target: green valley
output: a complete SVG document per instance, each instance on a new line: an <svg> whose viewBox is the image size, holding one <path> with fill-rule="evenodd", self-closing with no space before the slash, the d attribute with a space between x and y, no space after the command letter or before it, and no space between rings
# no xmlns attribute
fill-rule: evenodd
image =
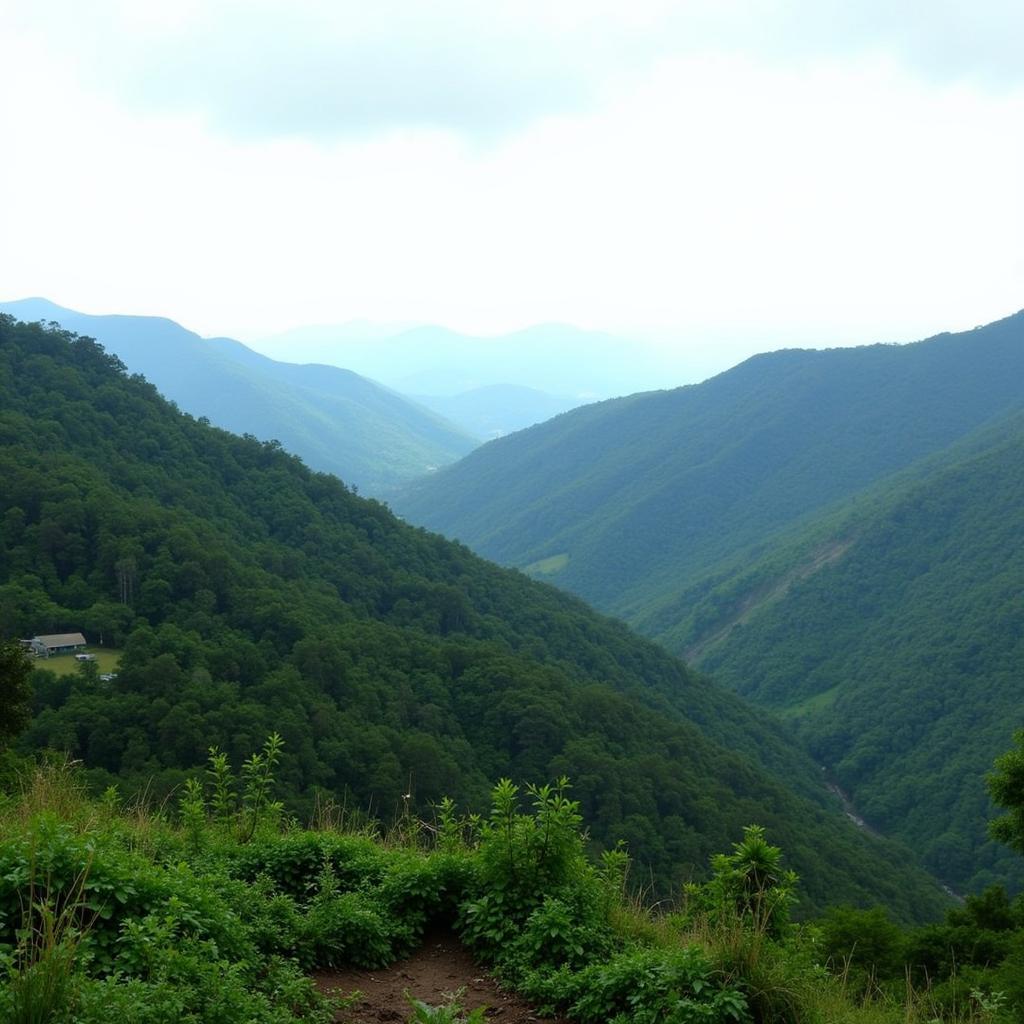
<svg viewBox="0 0 1024 1024"><path fill-rule="evenodd" d="M0 627L7 636L73 629L106 636L124 650L117 679L93 686L37 672L35 717L21 739L22 749L61 749L85 760L92 783L165 793L182 784L213 744L238 759L276 729L287 742L280 777L292 809L306 814L327 795L365 813L389 817L409 793L422 808L448 795L469 807L481 807L492 780L501 775L538 782L569 773L598 846L625 839L640 865L666 887L692 876L754 820L770 829L804 877L807 910L842 898L860 903L883 900L906 920L933 915L945 901L903 848L858 834L822 786L818 770L788 734L653 645L560 592L479 560L465 548L407 526L380 504L357 497L333 477L311 472L275 445L234 437L179 412L90 341L4 319L0 321L0 454L3 479Z"/></svg>
<svg viewBox="0 0 1024 1024"><path fill-rule="evenodd" d="M1018 543L1024 524L1024 312L987 326L910 345L761 355L699 386L602 403L485 446L440 475L410 485L398 506L409 518L463 540L477 550L584 596L792 725L869 823L919 850L929 868L955 887L974 888L996 881L1024 882L1018 860L986 837L990 806L980 779L1021 721L1020 677L1024 572Z"/></svg>

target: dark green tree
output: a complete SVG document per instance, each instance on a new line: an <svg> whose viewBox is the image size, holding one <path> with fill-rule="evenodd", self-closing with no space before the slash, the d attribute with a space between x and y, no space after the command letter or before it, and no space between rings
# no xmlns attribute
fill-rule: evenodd
<svg viewBox="0 0 1024 1024"><path fill-rule="evenodd" d="M1009 846L1024 856L1024 728L1014 734L1015 746L995 760L993 772L986 778L989 792L994 802L1009 812L991 822L990 831L993 837Z"/></svg>
<svg viewBox="0 0 1024 1024"><path fill-rule="evenodd" d="M17 641L0 642L0 747L4 746L24 729L30 719L31 691L29 680L31 665L29 659Z"/></svg>

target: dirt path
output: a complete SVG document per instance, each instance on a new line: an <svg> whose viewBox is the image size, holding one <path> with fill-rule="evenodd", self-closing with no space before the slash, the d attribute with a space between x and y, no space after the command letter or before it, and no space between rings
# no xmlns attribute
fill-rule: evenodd
<svg viewBox="0 0 1024 1024"><path fill-rule="evenodd" d="M347 994L358 988L363 997L356 1006L337 1018L347 1024L373 1024L406 1022L413 1011L404 996L405 991L434 1007L444 1003L448 994L465 987L461 1005L467 1012L483 1005L487 1007L487 1019L498 1024L565 1024L557 1019L538 1016L529 1005L515 995L502 992L494 981L478 967L456 937L450 932L435 932L427 935L422 947L410 957L381 970L348 969L317 972L316 982L321 991L337 990L339 994Z"/></svg>

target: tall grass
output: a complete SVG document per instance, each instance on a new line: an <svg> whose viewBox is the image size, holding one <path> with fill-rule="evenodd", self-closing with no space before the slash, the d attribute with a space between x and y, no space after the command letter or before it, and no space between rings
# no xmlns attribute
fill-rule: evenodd
<svg viewBox="0 0 1024 1024"><path fill-rule="evenodd" d="M70 887L62 891L55 890L48 879L38 880L33 863L29 891L23 907L21 925L9 980L10 1024L55 1024L69 1018L78 994L77 961L80 943L90 926L90 917L83 896L88 866L77 876Z"/></svg>

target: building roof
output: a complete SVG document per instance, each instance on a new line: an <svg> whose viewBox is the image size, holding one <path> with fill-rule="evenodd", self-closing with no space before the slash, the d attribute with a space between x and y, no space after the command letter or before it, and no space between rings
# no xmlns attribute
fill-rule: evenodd
<svg viewBox="0 0 1024 1024"><path fill-rule="evenodd" d="M82 633L72 633L48 635L41 635L33 638L47 648L75 646L83 646L87 643Z"/></svg>

